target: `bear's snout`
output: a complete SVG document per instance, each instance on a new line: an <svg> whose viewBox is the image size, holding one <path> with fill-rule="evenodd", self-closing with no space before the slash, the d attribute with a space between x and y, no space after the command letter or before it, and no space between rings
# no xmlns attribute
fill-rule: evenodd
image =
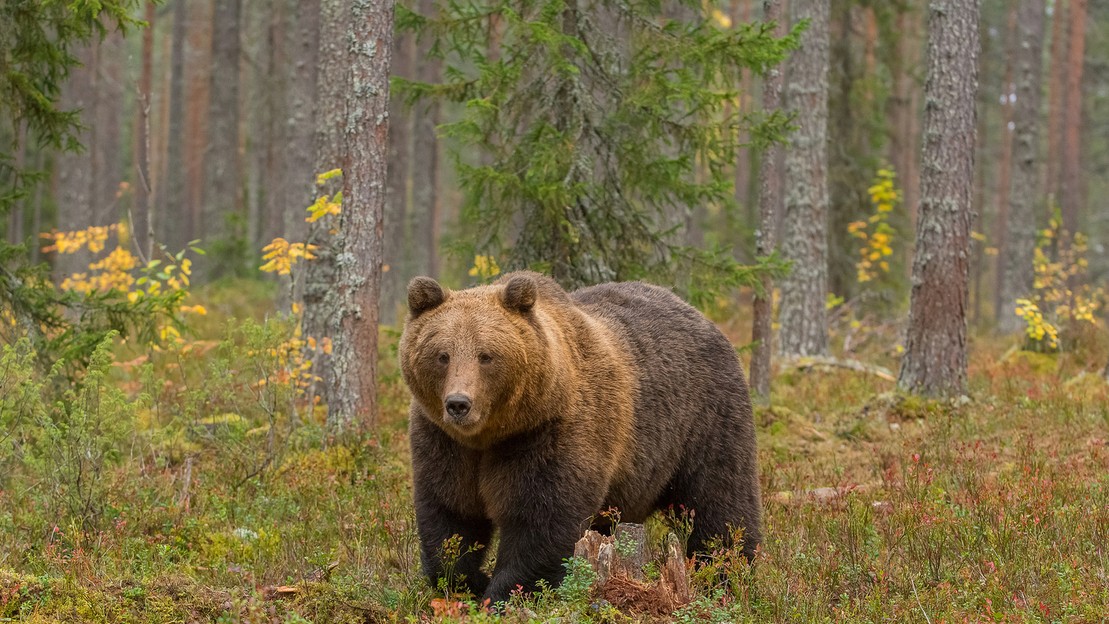
<svg viewBox="0 0 1109 624"><path fill-rule="evenodd" d="M445 408L448 415L456 421L461 421L470 411L472 404L471 399L466 395L459 393L454 393L447 396L445 402Z"/></svg>

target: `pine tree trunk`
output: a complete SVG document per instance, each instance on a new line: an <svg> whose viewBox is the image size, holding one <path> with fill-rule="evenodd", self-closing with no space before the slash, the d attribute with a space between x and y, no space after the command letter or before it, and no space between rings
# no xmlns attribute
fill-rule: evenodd
<svg viewBox="0 0 1109 624"><path fill-rule="evenodd" d="M893 84L893 96L889 102L891 125L889 159L897 174L902 195L902 205L908 210L906 233L915 229L919 184L919 119L920 86L916 77L919 73L922 46L919 37L921 26L921 12L915 3L909 3L897 14L897 44L891 69ZM901 245L906 271L905 278L911 268L912 246L906 243Z"/></svg>
<svg viewBox="0 0 1109 624"><path fill-rule="evenodd" d="M64 151L55 158L54 170L56 175L57 191L53 194L57 204L56 229L63 231L81 230L93 225L104 225L93 222L94 215L93 202L94 179L90 152L96 148L90 141L92 135L86 124L85 128L76 134L77 141L86 148L85 152ZM64 110L94 110L95 96L93 77L96 71L94 49L97 44L93 43L79 48L75 55L82 65L72 69L61 91L61 105ZM91 256L85 251L72 254L59 254L55 256L54 271L56 279L60 282L74 273L87 270Z"/></svg>
<svg viewBox="0 0 1109 624"><path fill-rule="evenodd" d="M755 344L750 367L750 381L755 399L763 404L769 404L770 391L772 324L772 305L773 283L767 274L761 278L761 293L756 293L753 304L753 321L752 340ZM766 257L773 253L776 247L776 224L781 202L777 181L780 176L780 170L777 165L780 145L772 144L765 148L761 158L759 176L759 220L756 232L756 252L759 257ZM762 108L767 115L780 108L783 77L780 67L771 67L763 79ZM781 36L785 31L782 18L780 0L763 0L764 22L777 22L776 35Z"/></svg>
<svg viewBox="0 0 1109 624"><path fill-rule="evenodd" d="M1014 113L1015 101L1011 99L1015 94L1014 73L1019 42L1017 35L1017 6L1013 5L1009 11L1005 42L1006 66L1002 84L1002 110L1000 128L1001 142L995 193L996 207L996 218L994 222L994 240L998 252L994 259L993 320L998 323L1002 314L1001 278L1003 257L1009 242L1009 195L1011 183L1013 149L1016 135L1010 128L1014 126Z"/></svg>
<svg viewBox="0 0 1109 624"><path fill-rule="evenodd" d="M241 53L240 30L242 0L217 0L212 17L212 37L207 146L204 156L204 204L202 212L202 229L205 241L227 240L227 217L241 210L241 166L239 152L240 57Z"/></svg>
<svg viewBox="0 0 1109 624"><path fill-rule="evenodd" d="M315 142L316 150L314 171L320 173L342 167L340 148L343 140L341 133L345 123L346 105L346 50L338 36L321 36L325 33L340 33L345 31L347 15L344 11L344 0L321 0L319 4L318 71L316 85ZM308 242L316 246L316 260L306 263L303 296L304 301L303 332L306 337L315 338L320 344L332 338L332 318L337 307L333 300L336 271L336 241L332 231L338 225L332 217L326 217L309 226ZM329 398L331 382L331 355L318 352L314 365L314 373L324 381L315 390L326 402Z"/></svg>
<svg viewBox="0 0 1109 624"><path fill-rule="evenodd" d="M19 119L16 131L15 142L14 166L12 174L12 185L24 183L18 178L26 169L27 141L27 119ZM24 230L24 203L22 197L16 196L12 202L10 208L8 228L8 242L13 245L18 245L24 242L26 234ZM31 245L37 245L37 232L35 232L35 239L31 240Z"/></svg>
<svg viewBox="0 0 1109 624"><path fill-rule="evenodd" d="M1008 232L1006 243L1000 251L999 329L1007 334L1021 331L1024 322L1012 312L1016 299L1027 296L1032 292L1034 273L1033 266L1036 237L1036 221L1037 207L1041 205L1039 142L1044 31L1045 25L1045 0L1021 0L1017 19L1016 86L1016 100L1014 109L1013 160L1016 169L1010 180Z"/></svg>
<svg viewBox="0 0 1109 624"><path fill-rule="evenodd" d="M344 87L347 97L342 154L344 177L343 207L335 246L338 260L334 296L336 307L331 324L334 346L328 424L333 432L344 433L358 426L365 430L375 425L377 411L376 380L378 317L383 249L383 217L386 198L389 85L393 24L393 1L372 2L344 1L346 24L344 40L348 47Z"/></svg>
<svg viewBox="0 0 1109 624"><path fill-rule="evenodd" d="M290 240L304 240L308 233L306 209L315 198L315 175L323 171L316 171L316 137L315 133L316 99L320 28L320 0L286 0L288 16L291 21L291 55L289 59L289 74L287 79L286 134L288 152L283 161L285 169L281 179L283 189L274 201L283 202L284 230Z"/></svg>
<svg viewBox="0 0 1109 624"><path fill-rule="evenodd" d="M827 108L829 52L829 0L797 0L791 3L797 20L810 19L809 26L802 35L800 45L790 62L786 97L788 109L795 117L796 128L786 152L786 195L785 234L781 246L784 257L792 262L790 273L783 281L780 317L780 351L785 356L824 355L827 351L827 319L826 310L828 257L827 236L828 202L827 173Z"/></svg>
<svg viewBox="0 0 1109 624"><path fill-rule="evenodd" d="M740 140L741 144L736 153L734 183L735 199L744 209L750 223L756 223L758 218L757 209L758 200L755 196L751 181L752 177L752 160L751 149L746 143L750 141L749 131L741 130ZM737 100L738 114L743 115L752 111L754 80L752 71L745 67L741 72L740 90ZM752 0L730 0L730 16L733 21L733 27L751 22Z"/></svg>
<svg viewBox="0 0 1109 624"><path fill-rule="evenodd" d="M167 217L157 224L158 238L172 250L180 249L194 234L187 212L185 197L186 179L185 156L186 129L185 96L185 51L188 25L187 0L174 0L169 73L169 98L168 135L166 143L166 173L160 186L159 203Z"/></svg>
<svg viewBox="0 0 1109 624"><path fill-rule="evenodd" d="M1061 151L1062 155L1059 196L1063 228L1070 237L1079 230L1082 194L1081 190L1082 166L1081 153L1082 131L1082 82L1084 63L1087 0L1070 0L1069 15L1068 56ZM1067 245L1068 237L1060 241Z"/></svg>
<svg viewBox="0 0 1109 624"><path fill-rule="evenodd" d="M141 69L136 106L137 111L134 121L134 169L135 173L134 196L134 206L130 221L133 225L136 246L145 260L152 260L155 223L152 198L155 192L151 176L150 157L150 118L152 102L153 80L153 37L155 28L156 8L155 3L147 1L145 8L145 20L148 26L143 30Z"/></svg>
<svg viewBox="0 0 1109 624"><path fill-rule="evenodd" d="M197 239L204 239L201 244L211 247L205 231L205 196L207 191L206 180L206 157L208 146L209 127L212 122L209 115L211 86L214 75L213 66L216 62L212 55L214 33L212 27L214 12L212 3L205 0L193 0L188 15L186 33L185 88L184 165L184 218L187 224L185 242Z"/></svg>
<svg viewBox="0 0 1109 624"><path fill-rule="evenodd" d="M979 0L933 0L929 8L927 64L921 186L921 202L914 255L909 324L898 384L903 390L931 396L949 396L966 392L968 268L976 124L975 102L979 45Z"/></svg>
<svg viewBox="0 0 1109 624"><path fill-rule="evenodd" d="M86 111L84 120L92 129L95 148L90 154L94 160L93 200L94 212L94 222L99 225L117 223L124 214L120 208L121 184L123 180L122 137L122 103L124 99L123 68L125 60L125 49L123 35L117 31L107 34L97 47L97 69L95 77L95 111Z"/></svg>
<svg viewBox="0 0 1109 624"><path fill-rule="evenodd" d="M394 95L390 100L389 107L390 125L389 130L387 192L385 223L384 264L387 268L383 278L380 312L383 323L393 324L396 319L398 305L403 298L409 269L408 265L410 245L407 236L406 224L411 215L408 194L408 186L413 146L412 140L414 119L411 108L407 106L401 98ZM393 41L392 74L409 79L414 77L413 67L415 48L414 36L407 33L398 33Z"/></svg>
<svg viewBox="0 0 1109 624"><path fill-rule="evenodd" d="M245 82L251 91L244 100L250 104L244 107L248 131L245 137L249 155L247 179L247 250L251 255L277 237L287 237L285 231L284 201L280 197L284 189L285 161L291 153L287 138L286 110L287 68L291 63L287 50L288 33L294 26L285 3L251 4L246 17L248 35L245 41L252 49L246 56L253 59L252 70Z"/></svg>
<svg viewBox="0 0 1109 624"><path fill-rule="evenodd" d="M1045 193L1058 201L1060 168L1063 161L1062 146L1063 124L1065 112L1065 93L1067 84L1068 54L1067 38L1068 24L1068 0L1054 0L1050 55L1048 128Z"/></svg>
<svg viewBox="0 0 1109 624"><path fill-rule="evenodd" d="M440 121L440 106L437 99L431 99L415 117L413 162L420 165L412 168L413 210L419 215L420 223L413 231L423 233L423 241L426 251L422 273L437 279L439 272L440 219L439 194L439 158L436 128ZM431 39L423 36L418 42L417 53L417 80L434 83L441 80L441 60L431 56ZM436 9L436 0L420 0L420 11L425 16L432 16Z"/></svg>

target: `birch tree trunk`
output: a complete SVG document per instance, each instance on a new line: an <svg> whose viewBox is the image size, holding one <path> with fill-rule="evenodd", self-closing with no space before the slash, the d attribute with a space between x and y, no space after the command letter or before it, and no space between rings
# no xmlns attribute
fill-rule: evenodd
<svg viewBox="0 0 1109 624"><path fill-rule="evenodd" d="M342 129L343 206L335 242L336 278L332 291L335 310L330 322L334 345L330 385L328 425L333 432L345 433L357 426L364 430L375 424L377 411L376 392L377 343L383 248L383 217L386 195L389 84L394 3L390 0L368 3L357 0L340 1L346 21L342 41L346 42L346 55L344 89L346 96L345 124Z"/></svg>
<svg viewBox="0 0 1109 624"><path fill-rule="evenodd" d="M827 233L828 194L827 181L827 146L829 39L829 0L797 0L792 3L797 20L809 19L809 26L802 35L800 45L790 61L786 100L788 109L795 117L796 128L786 152L786 186L785 231L782 243L783 256L793 263L789 275L783 280L779 340L782 356L824 355L827 351L827 320L826 310L828 258Z"/></svg>
<svg viewBox="0 0 1109 624"><path fill-rule="evenodd" d="M764 404L769 404L770 391L773 283L769 275L764 274L761 280L762 293L754 296L752 340L755 344L750 367L750 381L756 400ZM774 252L776 243L776 225L781 201L777 181L780 176L778 165L778 153L782 150L778 144L770 144L765 149L760 163L759 178L759 220L756 232L756 254L760 257L766 257ZM763 111L768 114L780 108L783 77L779 67L772 67L767 73L763 81L762 104ZM775 36L781 36L784 32L781 16L781 5L779 0L763 0L763 21L776 23Z"/></svg>
<svg viewBox="0 0 1109 624"><path fill-rule="evenodd" d="M921 187L921 204L916 232L908 333L898 381L901 390L932 396L950 396L965 392L967 361L966 352L969 242L972 217L971 196L973 183L976 128L975 95L977 88L978 27L980 0L932 0L929 11Z"/></svg>
<svg viewBox="0 0 1109 624"><path fill-rule="evenodd" d="M1016 99L1014 111L1013 157L1014 173L1010 180L1008 234L1005 244L1000 251L999 329L1006 333L1019 332L1025 323L1013 313L1014 300L1032 293L1034 273L1033 266L1036 238L1036 214L1041 202L1039 148L1045 6L1045 0L1021 0L1017 19L1016 86Z"/></svg>

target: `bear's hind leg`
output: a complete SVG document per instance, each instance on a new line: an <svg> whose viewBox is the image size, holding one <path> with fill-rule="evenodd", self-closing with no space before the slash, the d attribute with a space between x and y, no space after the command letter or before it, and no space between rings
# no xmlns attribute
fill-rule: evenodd
<svg viewBox="0 0 1109 624"><path fill-rule="evenodd" d="M674 478L668 490L671 494L664 502L663 506L672 505L676 514L681 508L693 511L692 528L687 547L687 556L708 554L713 543L729 548L733 546L733 536L736 529L742 528L742 552L750 562L761 539L761 502L758 482L753 470L741 468L730 470L722 470L710 464L701 463L692 470L684 469Z"/></svg>

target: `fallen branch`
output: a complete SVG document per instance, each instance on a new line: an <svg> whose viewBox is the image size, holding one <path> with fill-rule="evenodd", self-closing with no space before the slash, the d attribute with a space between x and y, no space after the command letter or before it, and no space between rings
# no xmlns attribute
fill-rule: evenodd
<svg viewBox="0 0 1109 624"><path fill-rule="evenodd" d="M805 371L815 369L829 369L840 368L873 375L887 381L896 382L895 378L891 371L883 367L864 363L857 360L815 356L808 356L792 360L786 363L798 371Z"/></svg>

